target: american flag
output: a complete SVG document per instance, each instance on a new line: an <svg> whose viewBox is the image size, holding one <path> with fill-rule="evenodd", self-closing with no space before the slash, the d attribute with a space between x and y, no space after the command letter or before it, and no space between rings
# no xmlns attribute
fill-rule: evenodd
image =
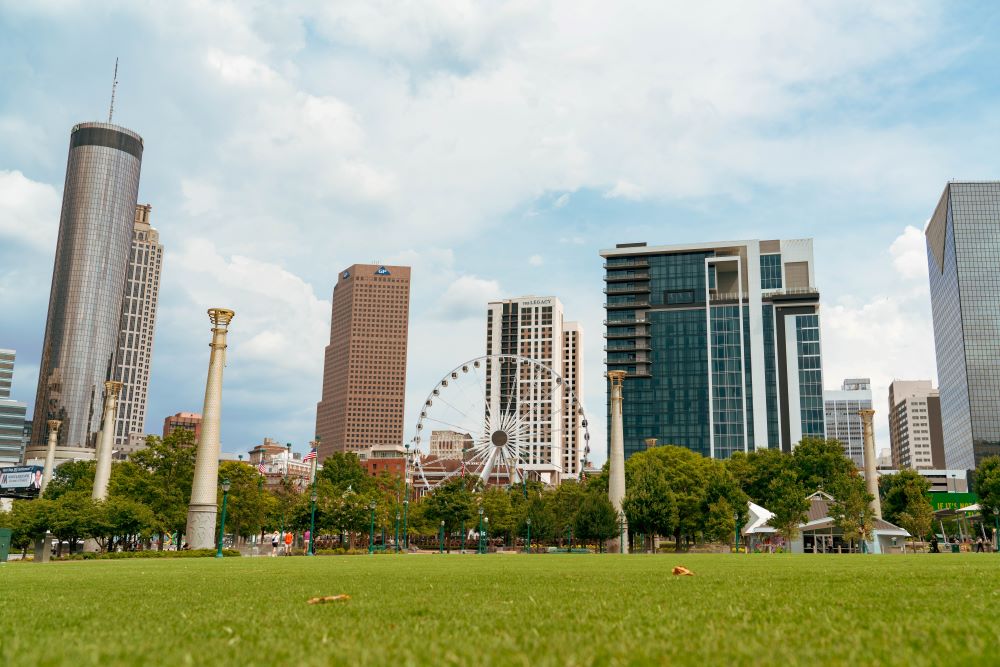
<svg viewBox="0 0 1000 667"><path fill-rule="evenodd" d="M303 457L303 462L308 462L313 460L317 458L317 451L315 447L313 447L308 454Z"/></svg>
<svg viewBox="0 0 1000 667"><path fill-rule="evenodd" d="M267 471L266 465L263 459L262 458L257 467L258 470L261 475L265 475Z"/></svg>

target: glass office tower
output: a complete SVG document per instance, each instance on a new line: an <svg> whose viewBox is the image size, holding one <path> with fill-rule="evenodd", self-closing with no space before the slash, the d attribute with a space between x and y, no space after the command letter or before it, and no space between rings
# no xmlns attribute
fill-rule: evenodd
<svg viewBox="0 0 1000 667"><path fill-rule="evenodd" d="M949 469L973 469L986 456L1000 454L1000 182L952 182L947 185L925 233L926 240L939 386L945 461Z"/></svg>
<svg viewBox="0 0 1000 667"><path fill-rule="evenodd" d="M43 458L48 436L47 420L56 419L63 421L58 433L57 459L92 456L103 413L104 381L110 379L114 366L137 199L143 143L139 134L114 125L97 122L77 124L72 130L50 296L35 405L32 438L27 457Z"/></svg>
<svg viewBox="0 0 1000 667"><path fill-rule="evenodd" d="M624 370L628 374L623 386L623 422L626 457L645 448L645 439L656 438L658 443L683 446L715 458L728 458L733 452L767 448L790 450L804 437L825 435L819 324L819 294L814 282L812 240L748 241L649 247L645 243L620 245L600 253L606 260L606 361L608 370Z"/></svg>

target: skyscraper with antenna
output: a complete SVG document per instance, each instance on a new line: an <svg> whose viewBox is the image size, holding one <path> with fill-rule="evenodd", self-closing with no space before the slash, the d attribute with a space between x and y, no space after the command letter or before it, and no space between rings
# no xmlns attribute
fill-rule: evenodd
<svg viewBox="0 0 1000 667"><path fill-rule="evenodd" d="M136 132L110 123L86 122L72 127L51 289L34 412L32 439L25 457L43 458L48 436L47 420L62 420L58 433L57 460L93 457L101 422L105 380L111 379L115 369L125 287L131 249L144 140ZM117 63L112 96L117 83Z"/></svg>

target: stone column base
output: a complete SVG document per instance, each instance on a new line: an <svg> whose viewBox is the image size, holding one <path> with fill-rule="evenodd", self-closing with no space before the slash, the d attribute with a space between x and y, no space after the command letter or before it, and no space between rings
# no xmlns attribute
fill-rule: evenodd
<svg viewBox="0 0 1000 667"><path fill-rule="evenodd" d="M185 533L186 540L191 549L217 549L216 520L218 509L215 504L196 504L192 503L189 507L187 525Z"/></svg>
<svg viewBox="0 0 1000 667"><path fill-rule="evenodd" d="M624 552L621 551L620 542L619 538L616 537L607 541L605 547L608 554L616 554L621 553L628 554L629 552L628 535L626 534L624 538Z"/></svg>
<svg viewBox="0 0 1000 667"><path fill-rule="evenodd" d="M46 563L50 561L51 541L50 535L48 534L41 538L36 538L34 545L34 563Z"/></svg>

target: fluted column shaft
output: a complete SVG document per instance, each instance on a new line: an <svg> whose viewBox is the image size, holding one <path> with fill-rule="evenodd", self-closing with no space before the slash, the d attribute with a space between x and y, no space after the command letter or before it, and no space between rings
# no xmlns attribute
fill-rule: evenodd
<svg viewBox="0 0 1000 667"><path fill-rule="evenodd" d="M867 491L874 497L870 504L876 518L882 519L882 515L878 485L873 429L873 416L875 411L871 409L862 409L860 412L863 424L864 466Z"/></svg>
<svg viewBox="0 0 1000 667"><path fill-rule="evenodd" d="M625 491L624 449L622 411L623 400L622 393L622 384L626 373L622 371L609 371L608 376L610 381L611 401L611 413L609 457L609 499L617 512L623 516L622 507ZM628 553L627 538L619 549L624 553ZM627 525L625 531L627 535Z"/></svg>
<svg viewBox="0 0 1000 667"><path fill-rule="evenodd" d="M201 429L198 443L186 534L187 540L192 549L209 549L215 547L215 531L217 508L218 473L220 450L221 395L228 325L234 314L231 310L213 308L208 311L213 327L209 366L202 415Z"/></svg>
<svg viewBox="0 0 1000 667"><path fill-rule="evenodd" d="M46 457L40 494L43 493L53 476L55 455L58 437L58 432L61 425L61 420L48 420L47 424L49 429Z"/></svg>
<svg viewBox="0 0 1000 667"><path fill-rule="evenodd" d="M92 493L93 500L103 500L107 498L113 450L115 426L119 393L122 387L122 383L117 381L105 381L104 413L101 433L97 451L97 457L95 477Z"/></svg>

